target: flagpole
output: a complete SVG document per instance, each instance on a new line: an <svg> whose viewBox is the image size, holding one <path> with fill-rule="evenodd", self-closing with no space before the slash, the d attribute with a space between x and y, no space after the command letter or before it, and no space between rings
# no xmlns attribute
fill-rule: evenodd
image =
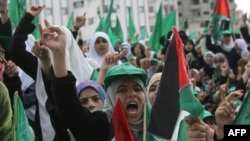
<svg viewBox="0 0 250 141"><path fill-rule="evenodd" d="M178 7L178 0L175 0L175 4L176 16L176 27L179 31L179 20Z"/></svg>
<svg viewBox="0 0 250 141"><path fill-rule="evenodd" d="M146 115L146 102L144 105L144 111L143 124L143 141L146 141L146 118L147 120Z"/></svg>
<svg viewBox="0 0 250 141"><path fill-rule="evenodd" d="M234 7L233 10L233 16L234 18L231 25L232 31L233 40L234 40L235 42L236 38L234 30L234 26L235 16L235 11L236 7ZM230 16L230 21L232 19Z"/></svg>

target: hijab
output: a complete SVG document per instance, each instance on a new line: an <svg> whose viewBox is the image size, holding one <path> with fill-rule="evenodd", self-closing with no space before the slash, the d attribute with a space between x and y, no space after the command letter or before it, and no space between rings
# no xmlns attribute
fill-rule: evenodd
<svg viewBox="0 0 250 141"><path fill-rule="evenodd" d="M222 43L221 47L224 51L229 52L233 49L234 46L234 42L232 36L230 36L230 42L228 44ZM224 36L224 35L223 34L223 36Z"/></svg>
<svg viewBox="0 0 250 141"><path fill-rule="evenodd" d="M114 53L115 52L113 47L107 34L103 32L96 32L92 37L90 41L89 50L89 52L87 56L88 57L95 59L96 63L97 61L98 67L100 67L105 56L106 55L100 55L96 52L95 47L95 43L97 39L97 38L101 37L105 39L108 43L109 47L108 48L108 52L106 54L110 53Z"/></svg>
<svg viewBox="0 0 250 141"><path fill-rule="evenodd" d="M249 55L249 53L247 49L247 45L244 39L236 39L235 43L236 43L241 50L240 54L242 58L243 57L248 57Z"/></svg>
<svg viewBox="0 0 250 141"><path fill-rule="evenodd" d="M126 49L128 49L128 53L126 54L126 58L128 58L130 56L131 52L131 47L129 43L127 42L123 42L121 45L121 50Z"/></svg>
<svg viewBox="0 0 250 141"><path fill-rule="evenodd" d="M152 83L155 83L156 81L160 81L161 79L162 74L160 71L159 73L155 73L151 78L149 81L147 88L147 94L149 94L150 87L154 84Z"/></svg>
<svg viewBox="0 0 250 141"><path fill-rule="evenodd" d="M208 55L212 56L213 60L213 64L210 64L210 67L215 68L216 64L215 66L214 59L215 55L212 51L208 51L204 53L206 54L203 55L203 60L205 61Z"/></svg>
<svg viewBox="0 0 250 141"><path fill-rule="evenodd" d="M80 83L76 86L77 90L77 96L79 97L81 92L86 88L90 87L91 88L92 88L98 93L102 100L103 101L104 101L106 96L105 97L105 92L103 88L98 82L91 80L86 80Z"/></svg>
<svg viewBox="0 0 250 141"><path fill-rule="evenodd" d="M107 96L106 100L105 98L104 106L104 110L111 119L112 115L112 114L115 103L115 95L118 88L125 80L131 80L135 82L140 85L143 89L145 96L145 102L149 100L146 99L148 99L146 94L146 90L143 82L139 77L131 76L124 76L114 80L107 88L107 92L106 90ZM130 128L138 141L142 140L143 134L143 113L141 117L138 121L134 122L128 122Z"/></svg>

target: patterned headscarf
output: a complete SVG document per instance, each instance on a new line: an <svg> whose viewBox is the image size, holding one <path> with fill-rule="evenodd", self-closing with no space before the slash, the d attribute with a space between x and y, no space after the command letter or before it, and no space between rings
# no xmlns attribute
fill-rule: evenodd
<svg viewBox="0 0 250 141"><path fill-rule="evenodd" d="M79 97L81 92L86 88L90 87L91 88L95 89L98 93L102 100L103 101L105 100L106 96L105 97L105 92L103 88L98 82L91 80L86 80L82 82L77 85L77 96Z"/></svg>

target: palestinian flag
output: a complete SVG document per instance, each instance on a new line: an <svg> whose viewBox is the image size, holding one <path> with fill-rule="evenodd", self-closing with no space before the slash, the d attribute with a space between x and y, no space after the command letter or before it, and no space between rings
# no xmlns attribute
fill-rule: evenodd
<svg viewBox="0 0 250 141"><path fill-rule="evenodd" d="M229 20L230 18L230 12L229 7L228 0L217 0L216 7L215 5L214 13L211 20L209 25L214 24L214 29L212 33L212 35L215 41L216 44L219 39L220 33L220 24L222 20Z"/></svg>
<svg viewBox="0 0 250 141"><path fill-rule="evenodd" d="M165 139L170 140L172 136L179 114L180 110L184 110L188 112L193 116L198 116L203 113L203 108L199 101L194 97L193 92L188 74L188 69L187 62L184 55L183 44L176 28L173 28L173 36L167 51L166 54L166 58L159 87L156 98L155 102L152 108L150 121L148 129L149 132L155 135Z"/></svg>
<svg viewBox="0 0 250 141"><path fill-rule="evenodd" d="M113 112L112 117L112 121L114 129L115 135L115 140L118 141L136 141L136 139L134 137L133 133L132 133L128 124L124 110L120 101L120 99L119 98L116 102Z"/></svg>

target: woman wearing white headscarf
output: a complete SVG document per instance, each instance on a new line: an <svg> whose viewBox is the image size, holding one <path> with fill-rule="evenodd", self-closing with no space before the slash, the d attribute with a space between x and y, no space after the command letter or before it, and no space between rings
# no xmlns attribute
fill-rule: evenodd
<svg viewBox="0 0 250 141"><path fill-rule="evenodd" d="M41 74L45 73L41 71L41 62L36 57L38 55L39 59L43 58L49 59L48 55L49 51L45 46L40 45L40 42L35 42L35 46L33 47L32 51L36 56L26 50L25 40L27 39L28 34L32 33L35 28L35 26L31 23L35 16L39 15L45 6L40 5L38 6L31 6L28 10L24 17L16 29L15 33L14 33L10 51L12 56L13 61L21 67L32 79L36 81L36 94L38 101L38 106L39 112L36 120L36 124L40 124L38 131L34 130L36 134L36 138L39 140L53 141L52 140L68 141L69 137L67 136L67 132L63 126L59 121L58 123L58 117L55 116L55 107L53 99L51 95L50 89L44 89L48 84L44 82L44 78ZM72 71L77 77L77 84L82 81L90 79L92 74L93 70L90 66L85 59L72 34L66 27L60 26L59 28L64 32L67 47L66 54L67 69ZM55 126L60 125L56 128L60 130L55 133ZM52 65L54 60L51 60ZM45 53L48 56L44 56ZM54 121L53 126L51 125Z"/></svg>
<svg viewBox="0 0 250 141"><path fill-rule="evenodd" d="M96 32L92 37L90 41L89 49L89 53L86 56L90 58L93 58L97 63L99 68L101 65L105 55L109 53L113 53L115 52L113 47L107 34L103 32Z"/></svg>
<svg viewBox="0 0 250 141"><path fill-rule="evenodd" d="M244 39L236 39L235 44L235 48L237 53L240 54L241 57L249 57L249 53L247 49L247 45Z"/></svg>
<svg viewBox="0 0 250 141"><path fill-rule="evenodd" d="M211 34L213 29L214 28L211 28L209 33L207 34L206 39L206 45L207 49L211 51L215 54L220 52L224 54L228 60L229 65L232 70L233 70L234 74L237 74L237 62L241 57L236 51L234 47L235 44L233 40L231 31L227 30L223 31L222 34L222 41L221 45L217 45L212 43L211 38L210 32Z"/></svg>

